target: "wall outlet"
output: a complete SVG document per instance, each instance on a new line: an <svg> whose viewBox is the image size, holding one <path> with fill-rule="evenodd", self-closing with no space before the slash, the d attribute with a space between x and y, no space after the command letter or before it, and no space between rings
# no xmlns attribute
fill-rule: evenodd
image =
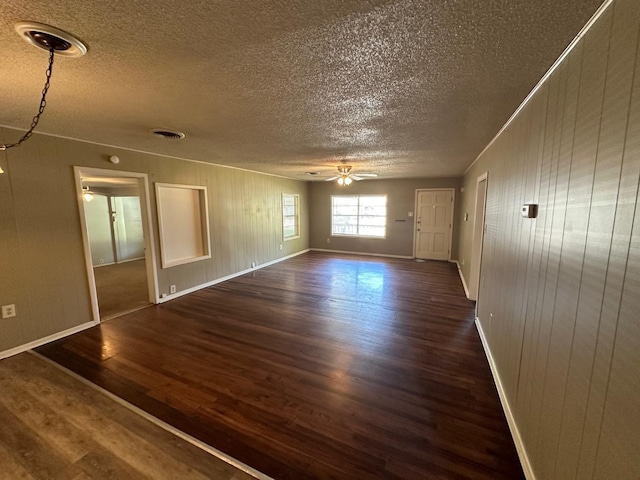
<svg viewBox="0 0 640 480"><path fill-rule="evenodd" d="M465 262L465 261L463 258L460 262L460 265L463 266L464 266Z"/></svg>
<svg viewBox="0 0 640 480"><path fill-rule="evenodd" d="M281 250L283 250L283 246L281 243L279 246L280 251Z"/></svg>
<svg viewBox="0 0 640 480"><path fill-rule="evenodd" d="M330 242L332 240L328 237L326 241L327 241L328 245Z"/></svg>
<svg viewBox="0 0 640 480"><path fill-rule="evenodd" d="M176 293L176 285L171 285L170 288L170 293L172 294Z"/></svg>
<svg viewBox="0 0 640 480"><path fill-rule="evenodd" d="M10 305L5 305L1 307L2 311L2 318L4 319L14 317L16 316L16 311L15 304L8 304Z"/></svg>

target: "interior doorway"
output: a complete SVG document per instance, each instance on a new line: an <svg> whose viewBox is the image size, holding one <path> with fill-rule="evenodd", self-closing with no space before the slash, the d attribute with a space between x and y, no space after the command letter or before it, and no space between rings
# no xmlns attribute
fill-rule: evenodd
<svg viewBox="0 0 640 480"><path fill-rule="evenodd" d="M419 259L450 260L451 250L454 197L454 189L421 189L416 191L416 219L414 237L414 257Z"/></svg>
<svg viewBox="0 0 640 480"><path fill-rule="evenodd" d="M152 242L147 178L145 174L75 167L83 238L94 321L104 321L158 302L154 251Z"/></svg>
<svg viewBox="0 0 640 480"><path fill-rule="evenodd" d="M488 176L488 171L477 178L473 233L470 272L469 299L478 301L478 296L481 277L481 264L484 234L485 232L485 220L486 200Z"/></svg>

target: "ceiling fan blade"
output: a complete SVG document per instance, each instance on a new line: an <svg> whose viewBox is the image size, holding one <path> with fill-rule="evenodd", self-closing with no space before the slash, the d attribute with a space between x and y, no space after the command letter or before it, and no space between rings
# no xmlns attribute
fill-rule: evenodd
<svg viewBox="0 0 640 480"><path fill-rule="evenodd" d="M330 181L333 181L341 177L339 176L336 176L329 178L324 181L328 181L326 182Z"/></svg>
<svg viewBox="0 0 640 480"><path fill-rule="evenodd" d="M351 174L350 177L351 178L356 181L360 181L365 179L364 178L354 174Z"/></svg>
<svg viewBox="0 0 640 480"><path fill-rule="evenodd" d="M367 177L371 178L376 177L379 175L375 173L358 173L357 176L362 177Z"/></svg>

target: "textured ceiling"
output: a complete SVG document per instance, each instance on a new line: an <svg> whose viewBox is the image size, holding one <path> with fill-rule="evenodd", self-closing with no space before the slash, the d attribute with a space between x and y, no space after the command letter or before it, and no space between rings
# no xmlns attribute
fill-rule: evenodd
<svg viewBox="0 0 640 480"><path fill-rule="evenodd" d="M0 10L0 36L4 61L0 65L0 125L26 128L37 108L48 54L27 44L14 32L13 25L22 20L46 23L70 32L87 42L89 53L80 59L57 58L46 112L37 131L79 139L308 180L305 170L331 175L342 161L354 166L354 172L377 172L381 178L459 176L482 150L597 9L602 0L393 0L221 0L208 2L188 0L63 0L55 2L39 0L8 0ZM186 140L170 141L153 137L148 131L156 127L181 130L187 134Z"/></svg>

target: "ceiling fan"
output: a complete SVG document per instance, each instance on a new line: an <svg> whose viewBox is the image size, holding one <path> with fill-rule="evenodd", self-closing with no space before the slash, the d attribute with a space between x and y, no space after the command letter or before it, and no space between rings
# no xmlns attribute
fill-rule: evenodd
<svg viewBox="0 0 640 480"><path fill-rule="evenodd" d="M337 169L339 174L324 181L330 181L337 180L337 183L342 186L350 185L353 180L358 181L362 180L366 178L372 178L377 177L377 173L364 173L356 174L350 173L353 166L338 166Z"/></svg>

